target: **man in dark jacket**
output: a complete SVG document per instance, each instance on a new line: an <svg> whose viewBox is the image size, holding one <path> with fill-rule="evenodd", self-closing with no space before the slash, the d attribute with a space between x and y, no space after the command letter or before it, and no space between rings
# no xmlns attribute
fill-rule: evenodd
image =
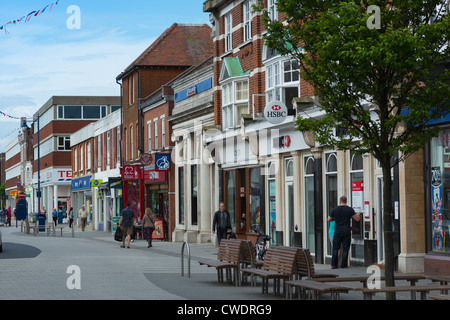
<svg viewBox="0 0 450 320"><path fill-rule="evenodd" d="M225 206L224 202L220 202L219 206L219 210L215 212L213 220L212 230L214 234L215 233L217 229L217 237L219 245L220 245L221 239L226 239L227 235L227 230L232 228L231 227L230 216L229 211L225 210Z"/></svg>

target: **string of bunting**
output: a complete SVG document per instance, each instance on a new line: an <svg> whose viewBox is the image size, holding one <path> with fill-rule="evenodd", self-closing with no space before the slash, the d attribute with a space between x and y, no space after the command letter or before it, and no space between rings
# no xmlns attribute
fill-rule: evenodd
<svg viewBox="0 0 450 320"><path fill-rule="evenodd" d="M6 135L0 138L0 140L5 140L7 138L20 130L20 128L15 128L15 129Z"/></svg>
<svg viewBox="0 0 450 320"><path fill-rule="evenodd" d="M11 20L8 22L2 25L0 25L0 31L4 30L5 34L6 34L10 33L7 31L7 26L12 25L29 22L32 17L36 17L42 14L48 10L48 12L51 12L52 8L58 4L60 0L57 0L57 1L50 4L41 9L32 11L27 15L25 15L19 19Z"/></svg>
<svg viewBox="0 0 450 320"><path fill-rule="evenodd" d="M23 117L10 116L12 115L7 114L2 111L0 111L0 115L2 115L8 118L20 120ZM30 118L25 118L28 120L33 120Z"/></svg>

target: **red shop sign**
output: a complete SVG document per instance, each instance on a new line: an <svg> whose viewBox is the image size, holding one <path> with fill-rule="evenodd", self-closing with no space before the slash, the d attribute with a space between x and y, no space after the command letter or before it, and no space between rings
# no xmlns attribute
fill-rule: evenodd
<svg viewBox="0 0 450 320"><path fill-rule="evenodd" d="M132 165L128 165L130 166L125 166L121 169L122 181L131 181L140 179L141 172L140 167L141 166Z"/></svg>

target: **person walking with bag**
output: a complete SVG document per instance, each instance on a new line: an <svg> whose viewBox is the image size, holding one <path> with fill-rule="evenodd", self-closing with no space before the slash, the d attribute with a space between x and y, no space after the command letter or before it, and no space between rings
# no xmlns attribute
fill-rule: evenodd
<svg viewBox="0 0 450 320"><path fill-rule="evenodd" d="M123 244L120 248L125 248L125 240L127 237L127 248L130 248L130 244L131 238L133 234L133 227L135 218L135 214L131 208L131 203L127 201L126 208L122 210L122 213L119 222L120 227L122 231L122 240Z"/></svg>
<svg viewBox="0 0 450 320"><path fill-rule="evenodd" d="M154 226L155 218L150 208L146 208L144 217L143 218L142 229L143 227L143 236L146 241L147 239L148 244L148 248L152 247L152 235L155 229L155 224Z"/></svg>
<svg viewBox="0 0 450 320"><path fill-rule="evenodd" d="M81 221L81 228L84 233L85 229L85 228L87 220L88 214L87 210L86 210L84 205L82 205L80 211L79 209L78 216L80 217Z"/></svg>

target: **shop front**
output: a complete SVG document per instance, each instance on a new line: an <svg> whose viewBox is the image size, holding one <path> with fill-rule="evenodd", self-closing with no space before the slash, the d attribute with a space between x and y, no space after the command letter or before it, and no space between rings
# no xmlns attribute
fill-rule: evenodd
<svg viewBox="0 0 450 320"><path fill-rule="evenodd" d="M450 121L441 124L441 129L439 135L431 140L425 150L425 167L427 172L425 174L425 220L426 254L424 260L424 270L426 274L449 274L450 266Z"/></svg>
<svg viewBox="0 0 450 320"><path fill-rule="evenodd" d="M154 235L154 239L168 240L169 203L168 174L168 172L162 171L156 171L153 165L152 168L144 171L145 183L145 200L144 198L145 208L151 208L152 211L157 221Z"/></svg>
<svg viewBox="0 0 450 320"><path fill-rule="evenodd" d="M74 220L77 225L81 223L78 217L78 212L84 204L86 210L88 211L88 223L93 223L94 219L93 211L94 211L93 195L91 186L91 182L92 176L91 175L78 178L72 179L71 190L72 190L71 205L74 211Z"/></svg>

